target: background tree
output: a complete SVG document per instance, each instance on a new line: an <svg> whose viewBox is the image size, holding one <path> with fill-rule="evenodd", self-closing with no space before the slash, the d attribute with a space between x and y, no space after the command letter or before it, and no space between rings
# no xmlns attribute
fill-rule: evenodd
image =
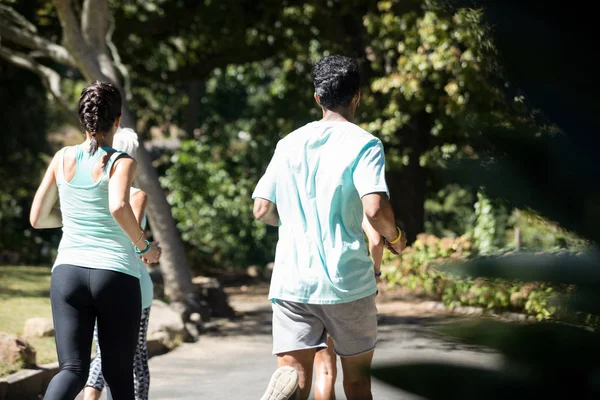
<svg viewBox="0 0 600 400"><path fill-rule="evenodd" d="M240 3L178 1L158 2L114 2L110 8L108 1L79 1L57 0L53 2L25 2L14 6L1 5L2 26L0 32L3 39L0 55L13 64L37 73L53 97L66 111L72 121L76 118L69 103L69 94L63 96L61 78L110 80L118 85L125 95L123 125L136 127L142 132L153 124L168 122L170 112L163 106L180 97L183 87L192 81L187 104L197 105L195 97L203 81L214 68L234 62L263 58L283 45L286 35L277 32L282 30L283 4L278 2ZM161 265L167 295L173 300L182 301L193 296L189 268L179 236L150 157L146 150L140 146L138 184L150 195L149 216L154 236L163 244L164 250ZM185 112L187 129L191 129L199 111L190 107ZM170 109L171 117L185 108L176 106ZM127 49L120 54L116 47ZM30 13L27 18L18 12ZM65 46L59 44L61 36ZM185 106L180 100L174 103Z"/></svg>
<svg viewBox="0 0 600 400"><path fill-rule="evenodd" d="M119 57L110 35L111 12L108 1L87 0L82 3L65 0L56 0L53 4L61 27L64 46L57 44L57 33L50 33L49 39L43 36L44 31L39 33L36 26L10 6L0 5L0 34L3 40L0 49L0 56L12 64L29 70L39 75L45 86L60 106L76 121L76 114L62 93L60 72L66 68L82 75L86 81L102 80L114 82L124 94L122 125L136 128L135 118L129 107L128 94L124 88L117 64L125 71L124 67L118 63ZM151 163L151 159L144 147L140 146L137 157L139 167L137 178L139 185L149 196L148 212L154 235L163 245L164 249L161 268L165 282L166 293L172 300L183 301L194 299L190 272L184 250L164 193L158 181L158 177ZM41 6L41 11L54 12L46 1ZM24 10L35 11L31 4L19 4Z"/></svg>
<svg viewBox="0 0 600 400"><path fill-rule="evenodd" d="M39 173L47 164L38 155L49 150L45 133L49 126L48 122L50 113L47 106L45 89L33 73L26 71L0 59L0 122L3 127L3 144L0 149L0 180L2 184L0 188L0 260L6 263L38 263L42 261L56 242L53 232L34 231L29 225L28 216L31 194L37 189Z"/></svg>
<svg viewBox="0 0 600 400"><path fill-rule="evenodd" d="M485 186L489 196L501 199L511 206L534 211L574 231L596 246L600 237L594 226L599 222L598 204L600 190L594 178L600 172L594 150L598 141L597 135L589 134L595 130L595 111L599 104L595 91L595 75L592 60L582 57L568 57L572 54L581 54L592 45L593 31L592 16L582 16L579 7L548 9L542 2L508 2L474 2L483 9L485 21L493 26L493 41L498 50L498 62L505 77L517 88L521 89L529 106L540 116L536 124L480 125L492 145L488 155L479 160L465 160L453 165L450 171L456 181ZM597 322L600 312L597 294L599 289L598 254L595 246L585 255L516 255L500 257L484 257L455 268L455 272L474 277L502 278L512 281L549 283L564 288L553 301L571 316L587 316L587 322L597 323L594 329L556 322L538 324L511 324L498 321L471 321L446 327L443 331L465 343L490 347L501 353L507 361L501 369L492 371L481 368L422 362L412 362L375 371L375 375L397 386L429 399L502 398L547 398L561 392L575 398L597 398L600 392L595 376L599 374ZM552 121L561 129L559 134L547 124ZM531 135L538 130L549 131L546 135Z"/></svg>
<svg viewBox="0 0 600 400"><path fill-rule="evenodd" d="M451 160L476 157L487 144L481 133L480 121L506 121L509 112L516 114L515 105L507 99L497 86L498 77L495 73L493 53L488 41L480 12L468 9L449 11L435 6L433 2L408 2L391 0L378 2L378 11L366 15L364 21L370 37L369 57L375 77L370 83L372 107L382 111L370 110L371 119L367 129L382 138L387 148L391 197L398 218L404 225L411 242L425 227L425 200L435 188L434 172Z"/></svg>

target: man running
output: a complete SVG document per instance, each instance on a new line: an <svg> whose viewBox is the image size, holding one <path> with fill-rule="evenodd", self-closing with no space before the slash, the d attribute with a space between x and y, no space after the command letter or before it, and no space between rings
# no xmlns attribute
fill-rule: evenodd
<svg viewBox="0 0 600 400"><path fill-rule="evenodd" d="M361 225L364 214L372 227L385 239L390 250L399 254L406 245L405 236L396 225L385 179L384 151L381 141L352 122L360 97L359 67L355 59L342 56L329 56L317 63L312 72L315 89L314 98L322 109L323 119L305 125L279 141L271 162L253 193L255 218L268 224L279 227L279 237L269 295L273 310L273 353L277 355L279 369L275 372L263 399L285 399L295 394L298 400L307 399L311 389L314 357L317 349L327 347L327 332L333 340L335 352L341 357L344 390L348 399L372 399L370 375L364 373L370 367L377 340L377 326L375 298L377 288L372 261L369 256Z"/></svg>

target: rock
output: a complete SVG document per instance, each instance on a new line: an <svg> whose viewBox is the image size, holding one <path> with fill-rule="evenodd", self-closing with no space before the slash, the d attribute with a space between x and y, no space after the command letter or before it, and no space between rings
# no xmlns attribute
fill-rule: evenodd
<svg viewBox="0 0 600 400"><path fill-rule="evenodd" d="M191 322L186 322L185 325L187 331L193 340L197 340L200 335L198 328L195 323Z"/></svg>
<svg viewBox="0 0 600 400"><path fill-rule="evenodd" d="M261 277L260 269L259 267L255 265L252 265L248 267L246 271L248 276L252 278L258 278L260 275Z"/></svg>
<svg viewBox="0 0 600 400"><path fill-rule="evenodd" d="M161 355L167 353L170 349L162 343L164 342L158 338L153 338L155 339L148 339L147 342L147 346L148 356L151 357L158 355Z"/></svg>
<svg viewBox="0 0 600 400"><path fill-rule="evenodd" d="M201 321L201 315L198 313L192 313L189 318L191 322L196 323L202 322Z"/></svg>
<svg viewBox="0 0 600 400"><path fill-rule="evenodd" d="M149 341L157 341L162 344L165 348L170 349L174 348L177 344L186 338L187 332L181 315L172 309L165 303L159 300L153 300L149 321L147 337Z"/></svg>
<svg viewBox="0 0 600 400"><path fill-rule="evenodd" d="M53 320L50 318L30 318L25 321L24 329L23 334L24 337L50 337L54 336L54 331Z"/></svg>
<svg viewBox="0 0 600 400"><path fill-rule="evenodd" d="M35 366L36 362L36 353L34 348L25 340L15 335L2 332L0 332L0 363L14 364L20 362L24 367Z"/></svg>
<svg viewBox="0 0 600 400"><path fill-rule="evenodd" d="M187 314L188 312L187 308L185 304L181 302L172 302L168 305L170 309L176 313L181 317L183 321L187 320L188 316Z"/></svg>
<svg viewBox="0 0 600 400"><path fill-rule="evenodd" d="M274 267L274 263L273 262L269 262L265 267L263 271L263 279L266 281L270 281L270 279L271 279Z"/></svg>
<svg viewBox="0 0 600 400"><path fill-rule="evenodd" d="M203 276L197 276L192 279L192 283L198 287L204 288L215 287L220 287L220 283L219 282L216 278Z"/></svg>
<svg viewBox="0 0 600 400"><path fill-rule="evenodd" d="M458 306L454 308L454 312L455 311L462 314L471 315L483 315L484 313L484 309L480 307L466 306Z"/></svg>
<svg viewBox="0 0 600 400"><path fill-rule="evenodd" d="M517 313L511 312L505 312L501 314L501 317L513 321L519 321L523 322L528 320L528 316L524 314Z"/></svg>

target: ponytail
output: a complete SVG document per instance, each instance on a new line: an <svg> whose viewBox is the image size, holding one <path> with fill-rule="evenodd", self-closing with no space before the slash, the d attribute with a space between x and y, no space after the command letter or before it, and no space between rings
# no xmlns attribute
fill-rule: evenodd
<svg viewBox="0 0 600 400"><path fill-rule="evenodd" d="M111 83L96 81L83 89L79 102L79 119L83 129L91 135L90 141L91 141L90 152L93 156L101 145L96 134L109 132L116 120L121 114L122 99L119 90Z"/></svg>
<svg viewBox="0 0 600 400"><path fill-rule="evenodd" d="M95 154L99 147L99 145L97 137L96 138L97 132L96 134L95 132L91 134L90 145L90 154L93 155Z"/></svg>

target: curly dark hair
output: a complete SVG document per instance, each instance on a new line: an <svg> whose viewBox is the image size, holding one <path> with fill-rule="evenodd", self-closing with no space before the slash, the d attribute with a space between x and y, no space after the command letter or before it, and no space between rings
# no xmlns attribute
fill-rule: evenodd
<svg viewBox="0 0 600 400"><path fill-rule="evenodd" d="M106 133L110 131L117 118L121 115L122 99L119 89L114 85L108 82L104 82L96 81L83 89L80 98L78 107L79 119L83 129L91 135L91 140L90 153L94 155L99 146L96 136L97 133Z"/></svg>
<svg viewBox="0 0 600 400"><path fill-rule="evenodd" d="M332 110L338 107L347 107L352 99L358 91L360 86L360 80L359 67L356 60L349 57L337 55L332 55L324 58L314 65L312 71L312 75L315 91L319 97L322 106L326 109Z"/></svg>

